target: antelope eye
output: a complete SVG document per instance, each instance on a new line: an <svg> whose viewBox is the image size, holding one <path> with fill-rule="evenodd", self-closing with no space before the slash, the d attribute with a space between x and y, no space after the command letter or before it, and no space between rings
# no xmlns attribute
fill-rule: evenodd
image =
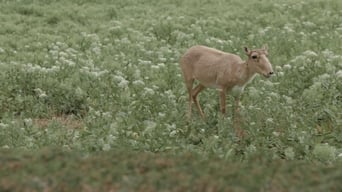
<svg viewBox="0 0 342 192"><path fill-rule="evenodd" d="M253 60L254 59L257 59L257 55L252 55Z"/></svg>

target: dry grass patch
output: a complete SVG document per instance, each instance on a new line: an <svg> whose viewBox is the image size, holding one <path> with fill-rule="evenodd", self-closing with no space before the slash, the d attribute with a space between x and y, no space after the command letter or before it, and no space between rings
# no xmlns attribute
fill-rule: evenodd
<svg viewBox="0 0 342 192"><path fill-rule="evenodd" d="M79 119L77 117L71 116L64 115L60 116L54 116L50 118L36 118L32 120L33 124L34 125L41 128L46 128L50 126L52 124L56 124L61 125L64 127L70 128L73 129L77 129L85 127L84 123Z"/></svg>

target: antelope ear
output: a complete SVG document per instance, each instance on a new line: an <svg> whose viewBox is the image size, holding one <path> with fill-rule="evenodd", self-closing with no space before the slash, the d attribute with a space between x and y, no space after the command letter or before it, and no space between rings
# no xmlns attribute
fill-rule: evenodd
<svg viewBox="0 0 342 192"><path fill-rule="evenodd" d="M267 51L268 49L268 45L266 44L264 44L262 48L263 49Z"/></svg>
<svg viewBox="0 0 342 192"><path fill-rule="evenodd" d="M249 48L245 47L244 46L244 50L247 55L251 54L250 53L250 52Z"/></svg>

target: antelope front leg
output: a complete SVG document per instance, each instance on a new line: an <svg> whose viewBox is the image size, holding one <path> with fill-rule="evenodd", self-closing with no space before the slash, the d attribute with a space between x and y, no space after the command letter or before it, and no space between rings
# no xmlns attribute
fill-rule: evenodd
<svg viewBox="0 0 342 192"><path fill-rule="evenodd" d="M191 89L189 92L189 99L188 108L188 112L187 117L189 122L191 120L192 112L192 98Z"/></svg>
<svg viewBox="0 0 342 192"><path fill-rule="evenodd" d="M241 122L240 115L239 105L240 103L240 99L241 98L237 97L235 99L235 106L233 118L234 118L233 121L233 127L235 128L236 132L236 133L238 136L240 138L244 137L244 132L240 127Z"/></svg>
<svg viewBox="0 0 342 192"><path fill-rule="evenodd" d="M227 114L226 113L226 90L224 89L223 88L220 92L220 109L223 115Z"/></svg>
<svg viewBox="0 0 342 192"><path fill-rule="evenodd" d="M237 97L235 99L235 109L234 113L237 114L238 114L240 110L239 109L240 99L241 98Z"/></svg>
<svg viewBox="0 0 342 192"><path fill-rule="evenodd" d="M205 119L204 114L197 99L197 95L204 89L206 88L201 84L197 85L192 91L192 98L195 103L198 110L202 119L204 120Z"/></svg>

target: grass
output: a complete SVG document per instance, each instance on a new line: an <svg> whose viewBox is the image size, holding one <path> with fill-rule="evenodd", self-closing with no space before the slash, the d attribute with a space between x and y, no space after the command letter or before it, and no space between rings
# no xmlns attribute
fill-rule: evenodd
<svg viewBox="0 0 342 192"><path fill-rule="evenodd" d="M0 31L0 122L1 171L0 182L3 190L22 191L72 191L76 190L91 191L161 191L315 191L340 191L342 141L341 99L342 57L341 52L342 26L340 22L342 3L336 0L302 2L291 0L286 2L265 0L256 2L246 1L201 0L177 1L107 1L85 0L61 1L10 1L2 0L0 4L0 18L3 22ZM195 109L192 122L186 122L187 94L178 64L179 59L186 49L197 44L201 44L237 54L244 58L243 45L254 49L268 43L271 62L276 73L274 77L267 80L259 76L247 86L243 95L240 114L243 119L241 127L246 131L246 137L242 140L238 139L232 127L232 115L222 118L218 111L218 93L214 90L207 90L199 95L208 122L202 122ZM232 110L232 97L227 97L228 109Z"/></svg>
<svg viewBox="0 0 342 192"><path fill-rule="evenodd" d="M16 190L21 191L120 191L127 191L242 191L337 191L342 187L338 181L342 178L340 174L341 164L328 167L320 164L307 170L307 163L300 161L287 162L283 160L266 161L260 156L255 156L253 161L247 163L231 162L223 160L214 156L207 158L191 153L183 152L154 153L118 150L110 152L99 152L88 154L77 152L63 151L59 149L43 148L38 153L26 152L10 151L1 151L7 156L0 160L5 164L0 168L2 177L0 189L6 191Z"/></svg>

